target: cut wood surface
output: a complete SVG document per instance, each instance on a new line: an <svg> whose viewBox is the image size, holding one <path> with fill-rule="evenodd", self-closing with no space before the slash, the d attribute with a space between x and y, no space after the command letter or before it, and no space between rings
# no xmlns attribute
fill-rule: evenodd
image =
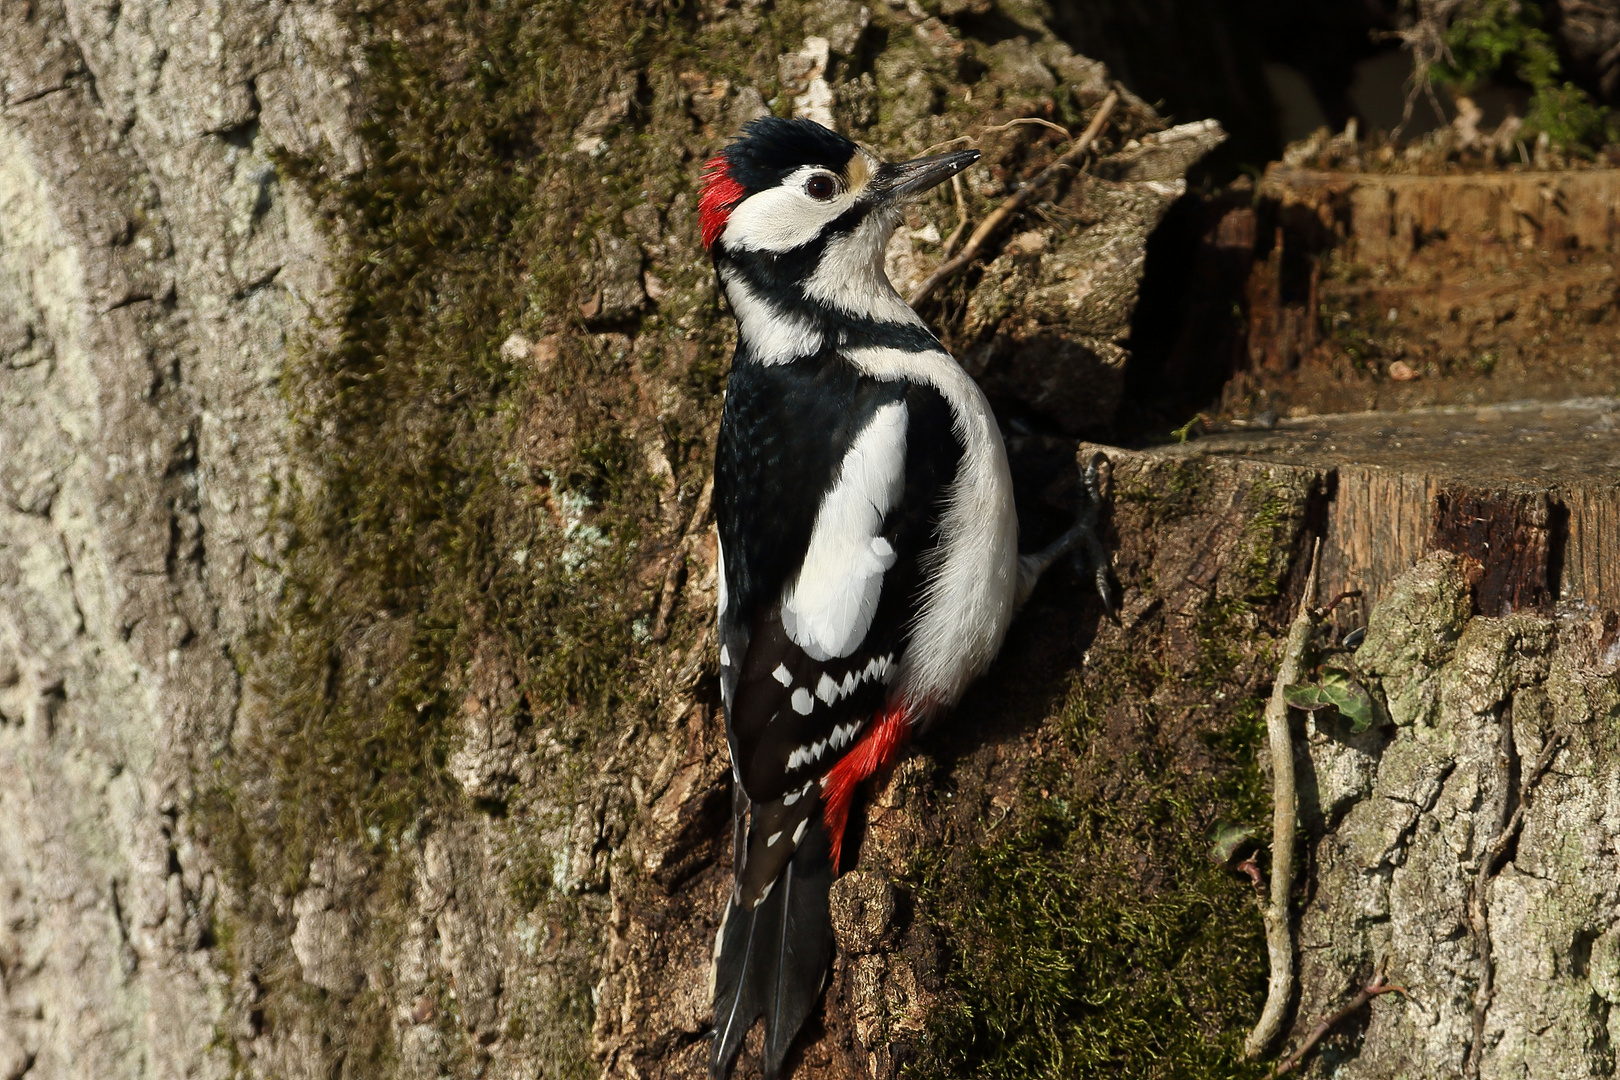
<svg viewBox="0 0 1620 1080"><path fill-rule="evenodd" d="M1220 300L1242 305L1245 342L1236 359L1236 378L1223 390L1223 410L1231 415L1343 413L1620 394L1620 370L1612 361L1620 335L1615 246L1620 170L1413 175L1318 171L1275 165L1266 172L1254 199L1210 208L1207 238L1252 236L1251 266L1240 298L1235 276L1198 285L1205 293L1180 346L1182 368L1223 331ZM1206 272L1222 260L1219 242L1199 256ZM1211 355L1224 367L1230 347L1217 346Z"/></svg>
<svg viewBox="0 0 1620 1080"><path fill-rule="evenodd" d="M1324 538L1322 595L1361 589L1367 607L1376 602L1390 582L1428 552L1448 549L1470 560L1476 611L1492 615L1571 602L1607 611L1620 610L1620 403L1612 399L1306 417L1279 421L1275 428L1220 431L1177 445L1137 451L1108 451L1114 456L1140 454L1194 462L1236 458L1262 469L1309 469L1319 489Z"/></svg>
<svg viewBox="0 0 1620 1080"><path fill-rule="evenodd" d="M1357 262L1403 261L1427 240L1457 238L1475 242L1487 238L1509 244L1547 248L1576 247L1599 251L1611 251L1620 232L1613 208L1620 203L1620 170L1497 172L1439 176L1325 172L1273 165L1262 180L1261 195L1309 208L1328 230L1346 218Z"/></svg>

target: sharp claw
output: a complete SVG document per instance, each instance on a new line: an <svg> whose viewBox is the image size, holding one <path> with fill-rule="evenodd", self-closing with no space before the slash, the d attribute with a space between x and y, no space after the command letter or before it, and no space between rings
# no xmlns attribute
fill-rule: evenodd
<svg viewBox="0 0 1620 1080"><path fill-rule="evenodd" d="M1112 615L1115 606L1112 588L1108 577L1110 565L1107 553L1101 541L1097 528L1104 501L1101 486L1101 467L1108 459L1100 452L1095 452L1082 472L1083 505L1077 519L1083 547L1077 546L1071 556L1077 571L1084 576L1087 570L1091 571L1097 593L1102 601L1105 611Z"/></svg>

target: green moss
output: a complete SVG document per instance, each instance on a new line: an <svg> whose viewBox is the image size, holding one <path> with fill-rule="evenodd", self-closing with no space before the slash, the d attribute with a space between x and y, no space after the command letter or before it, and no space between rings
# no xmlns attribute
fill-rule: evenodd
<svg viewBox="0 0 1620 1080"><path fill-rule="evenodd" d="M1526 128L1531 132L1545 132L1553 145L1572 149L1590 155L1592 150L1613 140L1615 135L1611 110L1595 103L1585 91L1569 82L1538 87L1532 97L1526 120Z"/></svg>
<svg viewBox="0 0 1620 1080"><path fill-rule="evenodd" d="M911 1073L919 1077L1260 1077L1267 1069L1242 1059L1241 1038L1263 998L1265 952L1260 922L1247 888L1208 860L1206 833L1214 819L1256 820L1266 792L1254 752L1261 734L1259 701L1248 695L1224 702L1166 700L1166 690L1187 684L1175 673L1158 670L1145 650L1121 647L1094 652L1052 725L1064 738L1034 765L1007 819L969 841L929 849L913 874L922 910L954 944L948 978L951 1004L933 1017L929 1038ZM1229 653L1198 659L1204 677L1234 686ZM1197 719L1190 743L1171 733L1191 712ZM1225 609L1212 609L1208 622L1236 628ZM1205 758L1204 768L1189 769L1189 754Z"/></svg>
<svg viewBox="0 0 1620 1080"><path fill-rule="evenodd" d="M1238 542L1238 566L1237 583L1243 599L1255 602L1264 602L1276 598L1290 560L1290 547L1296 531L1299 503L1292 493L1261 481L1245 500L1247 510Z"/></svg>
<svg viewBox="0 0 1620 1080"><path fill-rule="evenodd" d="M1538 5L1520 0L1475 0L1451 20L1445 35L1450 57L1435 68L1436 80L1467 86L1484 80L1505 69L1535 88L1548 85L1559 72L1560 65L1551 35L1542 26Z"/></svg>
<svg viewBox="0 0 1620 1080"><path fill-rule="evenodd" d="M572 759L500 805L514 835L535 831L545 807L571 801L607 733L649 711L658 687L642 677L654 648L633 631L657 598L641 577L662 492L648 474L639 417L657 412L675 447L676 485L690 497L702 484L711 440L724 357L722 317L694 240L671 247L669 303L641 325L642 355L674 393L655 408L639 403L626 356L585 331L578 314L590 237L603 230L624 234L626 210L690 198L700 136L685 113L676 75L687 68L741 72L776 54L771 22L750 40L700 31L690 12L651 12L634 5L441 0L350 14L366 53L367 170L351 178L328 173L320 160L282 162L315 194L342 253L335 318L293 356L285 383L301 483L281 493L279 515L292 540L281 564L286 597L276 618L259 628L244 668L252 717L199 801L199 830L217 853L241 902L223 916L244 932L220 934L234 970L251 973L265 992L264 1023L275 1034L314 1021L345 1076L385 1076L393 1065L387 1006L375 988L342 1003L303 985L290 948L289 898L305 887L312 859L337 844L366 861L367 957L395 956L412 890L411 855L424 830L477 811L446 772L474 657L492 658L517 683L511 707L526 726L544 725ZM533 1005L525 1035L582 1076L588 1061L591 971L575 970L569 983ZM641 70L646 86L599 158L574 152L573 132L621 72ZM509 896L520 909L546 905L557 919L580 902L549 890L551 852L533 851ZM560 335L557 359L543 372L499 348L510 334ZM680 625L667 648L689 645L691 629ZM445 1040L452 1067L464 1038Z"/></svg>
<svg viewBox="0 0 1620 1080"><path fill-rule="evenodd" d="M1242 532L1186 624L1182 613L1150 615L1129 631L1099 635L1059 709L1045 721L1010 812L988 826L970 813L985 793L951 788L936 809L952 821L952 842L925 849L912 875L921 914L949 945L946 1001L912 1070L917 1077L1260 1077L1268 1068L1243 1060L1241 1042L1264 1000L1266 948L1251 887L1209 859L1208 833L1215 821L1243 822L1262 831L1269 814L1268 786L1260 768L1271 634L1284 606L1279 592L1300 532L1309 491L1285 477L1249 488L1241 497ZM1119 490L1129 526L1137 534L1227 497L1210 495L1208 465L1167 456ZM1129 560L1130 588L1150 591L1151 558Z"/></svg>
<svg viewBox="0 0 1620 1080"><path fill-rule="evenodd" d="M600 792L599 770L620 733L655 724L661 673L696 640L706 615L679 611L666 644L637 634L658 599L644 572L705 481L727 359L727 322L693 233L692 202L698 163L725 133L703 130L681 81L690 71L755 87L786 112L775 83L776 55L801 40L811 7L779 2L748 33L700 22L692 5L432 0L348 13L351 32L365 49L366 171L351 177L329 172L321 160L282 160L283 174L312 191L340 250L336 310L291 359L285 384L299 481L280 493L284 600L239 662L250 693L231 752L204 786L196 819L231 886L218 938L235 979L257 984L265 1034L324 1046L333 1077L388 1076L398 1066L388 1000L424 835L473 818L508 861L504 895L518 935L543 926L533 980L507 988L506 1033L556 1076L590 1075L591 989L604 899L557 887L559 811ZM305 985L291 947L291 898L308 886L312 860L337 846L364 864L362 953L379 983L346 1002ZM446 769L480 664L512 679L498 706L529 736L536 779L487 806L470 805ZM1141 949L1151 966L1184 957L1166 993L1192 993L1205 964L1211 870L1129 909L1132 927L1070 963L1077 972ZM634 323L633 348L581 321L594 237L635 231L625 215L650 207L661 215L645 256L670 293ZM943 135L930 102L899 78L879 81L866 140L915 154ZM1022 847L1077 851L1126 819L1077 813L1052 825L1019 826ZM481 1066L444 985L437 986L440 1067L449 1075L474 1075ZM910 33L891 34L880 59L943 89L960 74ZM596 155L576 151L573 132L629 72L633 99ZM556 341L556 356L543 369L500 350L512 333ZM1200 483L1190 464L1155 497L1173 515ZM950 123L984 123L986 107L939 96L936 103ZM1048 897L1066 901L1079 886L1107 896L1109 881L1082 875L1055 881ZM1195 812L1179 795L1155 809L1157 827L1176 829ZM649 447L669 458L675 492L649 475ZM1102 999L1085 990L1081 1007L1058 998L1044 1016L1072 1015ZM1014 856L985 849L980 877ZM1073 935L1059 923L1051 947L1067 950ZM1015 899L991 890L986 910ZM1085 1053L1107 1054L1101 1033ZM977 218L987 201L969 194Z"/></svg>
<svg viewBox="0 0 1620 1080"><path fill-rule="evenodd" d="M1164 459L1156 465L1153 472L1141 481L1121 485L1114 496L1120 501L1150 508L1155 522L1166 523L1183 518L1197 507L1199 494L1207 481L1207 466L1193 458Z"/></svg>

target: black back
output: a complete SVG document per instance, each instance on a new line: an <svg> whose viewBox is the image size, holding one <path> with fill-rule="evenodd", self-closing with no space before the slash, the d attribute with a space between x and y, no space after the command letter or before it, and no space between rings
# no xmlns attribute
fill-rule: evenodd
<svg viewBox="0 0 1620 1080"><path fill-rule="evenodd" d="M910 621L933 549L946 494L963 452L949 406L939 391L926 383L866 377L830 348L810 357L777 365L760 365L740 354L731 376L721 428L715 485L716 511L725 560L729 606L721 620L721 639L732 662L724 671L733 762L751 800L769 801L827 770L836 754L791 770L787 764L794 751L826 738L836 726L869 719L887 694L884 682L870 678L834 704L818 701L809 716L786 707L793 689L815 688L824 673L839 685L880 658L897 667L908 644ZM831 487L852 442L883 405L904 401L907 411L904 493L882 523L881 534L896 551L896 563L885 573L872 626L852 655L818 662L790 641L781 627L780 600L806 553L822 496ZM781 666L792 675L787 686L774 674Z"/></svg>

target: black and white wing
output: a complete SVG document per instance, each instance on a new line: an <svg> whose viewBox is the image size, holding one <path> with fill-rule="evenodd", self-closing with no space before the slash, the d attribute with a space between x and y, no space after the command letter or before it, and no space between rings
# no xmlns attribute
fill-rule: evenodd
<svg viewBox="0 0 1620 1080"><path fill-rule="evenodd" d="M930 386L849 376L831 366L796 372L755 368L728 389L727 411L751 405L773 419L753 427L748 456L724 461L717 482L727 600L720 627L728 730L736 775L755 810L739 888L747 895L767 889L802 837L819 800L811 788L852 745L888 695L888 683L899 669L936 536L939 514L962 453L947 402ZM836 453L791 455L794 430L807 442L835 448Z"/></svg>

